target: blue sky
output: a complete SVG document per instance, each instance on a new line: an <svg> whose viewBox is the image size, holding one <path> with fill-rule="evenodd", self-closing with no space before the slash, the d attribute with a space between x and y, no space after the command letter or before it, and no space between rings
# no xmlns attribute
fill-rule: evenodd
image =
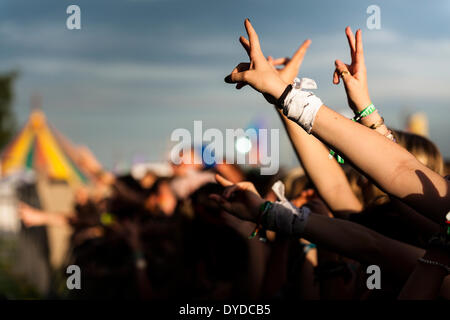
<svg viewBox="0 0 450 320"><path fill-rule="evenodd" d="M204 120L203 128L244 128L256 117L265 117L271 126L280 128L279 119L262 97L248 88L238 91L223 82L223 78L238 62L248 60L237 40L244 33L243 20L249 17L260 35L263 51L269 56L289 56L306 37L313 40L301 70L301 75L315 79L319 84L318 94L326 104L338 110L347 108L343 88L332 84L333 61L338 58L348 62L349 54L344 29L347 24L354 29L362 27L371 96L389 124L402 128L405 114L420 110L429 114L430 134L446 156L450 158L450 135L447 127L450 105L450 1L339 1L278 1L256 0L227 1L201 0L95 0L49 1L1 0L0 5L0 72L18 68L21 74L16 87L15 112L20 123L26 120L30 107L30 96L37 91L43 98L43 108L52 123L75 142L88 145L109 168L117 161L130 161L137 155L148 160L164 160L171 145L169 137L174 128L193 129L193 120ZM81 7L82 30L66 30L66 7L75 3ZM381 7L381 30L366 29L366 9L371 3ZM296 161L283 132L280 151L282 164L293 165Z"/></svg>

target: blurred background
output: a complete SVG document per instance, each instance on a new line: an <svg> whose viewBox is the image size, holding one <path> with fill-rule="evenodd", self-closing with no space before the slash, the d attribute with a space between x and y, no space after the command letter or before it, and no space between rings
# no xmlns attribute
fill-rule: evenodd
<svg viewBox="0 0 450 320"><path fill-rule="evenodd" d="M244 19L249 17L260 36L264 54L276 57L290 56L306 38L313 39L299 75L315 79L319 86L318 93L325 103L339 111L347 110L347 102L343 88L332 84L335 58L349 63L348 45L344 32L346 26L362 29L371 98L391 127L410 130L427 136L436 143L445 158L450 158L450 137L448 127L450 92L450 2L445 0L428 2L413 1L289 1L247 0L243 1L169 0L102 0L50 1L1 0L0 5L0 143L3 158L15 144L21 155L20 166L30 169L41 166L54 173L55 178L77 184L87 183L94 174L77 162L78 146L85 146L85 157L106 171L125 174L138 164L153 164L152 172L164 172L173 170L167 163L171 146L170 135L175 128L193 130L193 120L203 120L203 128L249 128L256 122L260 127L283 128L278 117L260 95L247 87L239 91L224 83L223 79L237 63L248 59L237 38L245 34ZM33 228L20 238L3 237L3 261L10 261L21 266L25 278L17 289L8 279L6 270L15 269L9 262L4 262L0 278L0 293L8 297L47 297L50 291L56 295L57 278L49 271L61 266L66 247L59 248L57 239L49 247L44 240L50 237L68 238L71 231L50 231ZM10 178L3 190L1 215L15 208L17 198L50 211L68 211L75 196L60 184L44 183L37 188L20 187L13 200L11 194L17 192L16 183L36 179L26 170L18 177ZM280 163L286 171L299 165L284 131L280 130ZM381 10L381 30L369 30L366 26L367 6L377 4ZM66 29L67 7L76 3L81 9L81 30ZM19 234L20 224L13 217L3 223L5 233ZM46 160L36 164L24 155L35 158L38 148ZM30 116L33 109L43 110ZM18 256L17 246L24 248Z"/></svg>

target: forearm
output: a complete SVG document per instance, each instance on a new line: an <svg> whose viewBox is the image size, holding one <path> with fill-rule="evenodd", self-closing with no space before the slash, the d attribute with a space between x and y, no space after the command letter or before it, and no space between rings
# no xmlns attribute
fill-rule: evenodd
<svg viewBox="0 0 450 320"><path fill-rule="evenodd" d="M415 232L416 236L426 242L430 237L441 231L440 225L432 220L421 214L401 201L397 200L399 199L392 198L391 201L394 210L397 214L400 223L406 226L410 225L409 228Z"/></svg>
<svg viewBox="0 0 450 320"><path fill-rule="evenodd" d="M325 201L332 211L339 212L358 212L362 210L362 205L352 191L346 176L339 164L333 159L329 159L329 151L323 143L313 136L308 134L299 126L285 117L280 110L277 111L289 137L298 158L306 173L314 184L323 200Z"/></svg>
<svg viewBox="0 0 450 320"><path fill-rule="evenodd" d="M312 133L321 140L337 149L343 157L351 162L375 181L384 191L401 199L410 205L418 209L425 214L431 214L435 221L441 221L443 217L450 207L450 197L445 197L448 192L447 183L442 177L417 161L415 157L398 145L364 126L347 119L323 105L319 110L315 119Z"/></svg>
<svg viewBox="0 0 450 320"><path fill-rule="evenodd" d="M382 268L396 275L401 279L407 277L414 267L416 260L425 252L423 250L383 236L361 225L348 221L337 219L333 219L319 215L312 214L309 218L304 231L304 237L314 243L347 257L369 264L377 264Z"/></svg>
<svg viewBox="0 0 450 320"><path fill-rule="evenodd" d="M264 275L266 272L267 262L267 245L260 241L247 240L248 250L248 272L246 287L248 291L248 295L250 299L256 299L260 298L260 297L264 283ZM253 224L249 224L249 229L246 230L244 234L246 239L250 233L251 234L254 228Z"/></svg>
<svg viewBox="0 0 450 320"><path fill-rule="evenodd" d="M264 228L274 231L284 236L298 238L302 237L315 244L350 258L369 264L375 263L400 279L405 279L413 269L418 258L423 255L424 250L386 237L361 225L346 220L330 218L326 216L315 214L310 214L306 207L301 208L295 213L285 206L275 203L270 209L264 212L261 219L261 223Z"/></svg>
<svg viewBox="0 0 450 320"><path fill-rule="evenodd" d="M72 216L68 216L61 214L48 214L46 220L46 225L53 226L64 226L68 224L70 219L74 219L74 217Z"/></svg>
<svg viewBox="0 0 450 320"><path fill-rule="evenodd" d="M418 264L409 277L407 282L403 288L399 296L399 300L427 300L434 299L438 296L441 286L446 275L446 273L438 268L426 265Z"/></svg>
<svg viewBox="0 0 450 320"><path fill-rule="evenodd" d="M140 299L147 300L154 298L151 282L148 276L147 271L147 262L139 239L135 237L130 237L132 238L128 239L130 246L133 251L133 256L135 268L135 275L136 283L138 288Z"/></svg>
<svg viewBox="0 0 450 320"><path fill-rule="evenodd" d="M288 251L289 251L289 239L278 239L272 244L271 248L270 255L267 261L265 271L264 280L262 288L262 296L259 298L266 299L270 299L274 297L281 289L285 283L287 278Z"/></svg>
<svg viewBox="0 0 450 320"><path fill-rule="evenodd" d="M450 277L448 274L444 279L442 285L440 289L440 295L443 299L450 300Z"/></svg>
<svg viewBox="0 0 450 320"><path fill-rule="evenodd" d="M34 209L32 214L25 215L21 216L24 222L27 226L64 226L68 224L72 221L75 220L75 216L72 214L56 213L52 213L35 209Z"/></svg>

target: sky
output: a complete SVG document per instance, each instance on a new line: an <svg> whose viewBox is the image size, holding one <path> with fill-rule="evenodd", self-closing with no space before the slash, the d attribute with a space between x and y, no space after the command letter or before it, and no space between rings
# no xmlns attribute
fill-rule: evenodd
<svg viewBox="0 0 450 320"><path fill-rule="evenodd" d="M300 71L300 76L314 78L318 84L317 95L328 105L339 111L348 108L343 87L331 84L335 58L349 62L349 50L344 30L347 25L362 29L371 98L390 126L400 128L404 126L405 117L415 111L426 112L430 123L430 136L446 157L450 158L450 137L447 125L450 106L450 1L346 1L190 0L43 0L37 1L15 0L0 0L0 73L18 69L20 74L15 87L14 111L19 124L25 123L29 113L31 96L37 92L43 98L43 109L51 123L75 143L88 145L108 168L122 162L129 163L138 159L153 161L166 160L172 144L168 138L175 128L193 129L193 120L203 120L203 128L245 128L256 119L264 119L272 128L282 128L277 115L261 96L248 87L239 91L222 81L238 62L249 61L237 38L245 34L244 19L248 17L259 34L263 52L274 57L291 55L306 38L312 39L312 43ZM75 4L81 8L81 30L67 30L67 6ZM381 30L368 30L366 23L368 6L374 4L381 8ZM281 129L280 155L282 164L291 166L297 163L285 134Z"/></svg>

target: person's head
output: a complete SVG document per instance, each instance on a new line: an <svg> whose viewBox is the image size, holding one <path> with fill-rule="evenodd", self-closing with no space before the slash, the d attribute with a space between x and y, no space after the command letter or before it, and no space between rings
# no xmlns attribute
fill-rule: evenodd
<svg viewBox="0 0 450 320"><path fill-rule="evenodd" d="M172 216L175 211L177 204L177 200L175 195L170 187L168 179L164 178L159 178L148 191L144 206L148 211L153 213L158 212L163 214L166 216Z"/></svg>
<svg viewBox="0 0 450 320"><path fill-rule="evenodd" d="M448 160L446 160L444 166L444 176L449 175L450 175L450 161Z"/></svg>
<svg viewBox="0 0 450 320"><path fill-rule="evenodd" d="M437 146L431 141L426 137L415 134L402 131L394 130L397 141L398 144L402 146L406 149L412 154L423 164L440 175L444 175L444 162L441 154Z"/></svg>

